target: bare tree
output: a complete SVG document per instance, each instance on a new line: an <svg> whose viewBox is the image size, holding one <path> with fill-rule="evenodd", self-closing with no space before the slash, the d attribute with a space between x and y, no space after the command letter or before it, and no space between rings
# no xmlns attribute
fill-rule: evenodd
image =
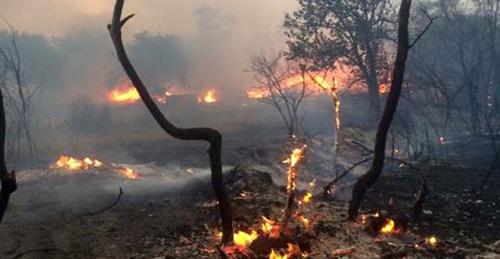
<svg viewBox="0 0 500 259"><path fill-rule="evenodd" d="M309 93L307 82L309 77L303 67L290 60L286 60L281 53L271 59L263 55L253 57L251 60L251 70L254 74L255 80L260 86L254 89L259 92L259 100L274 107L279 113L286 127L289 137L297 135L299 128L299 113L302 102ZM299 79L292 82L288 81L294 77Z"/></svg>
<svg viewBox="0 0 500 259"><path fill-rule="evenodd" d="M7 152L15 164L21 159L22 148L27 147L31 161L33 162L36 145L32 137L30 120L31 110L31 101L38 88L36 85L31 86L27 85L24 79L24 66L20 48L17 41L17 33L12 26L7 20L3 19L9 29L8 37L5 41L0 42L0 59L4 73L0 81L0 87L3 88L6 115L11 121L7 127L6 131L10 137L7 143Z"/></svg>
<svg viewBox="0 0 500 259"><path fill-rule="evenodd" d="M500 148L500 115L499 111L500 65L498 55L500 44L498 37L500 10L500 1L476 0L470 2L466 9L452 2L424 3L427 9L432 10L434 16L439 17L426 39L421 41L409 57L409 89L403 97L409 109L420 112L422 117L426 117L426 123L434 129L436 138L442 136L446 139L457 138L463 147L465 143L461 139L475 139L475 143L487 144L490 148L491 154L491 163L487 169L486 180L498 167ZM462 152L464 156L468 156L467 152L476 150L464 147Z"/></svg>
<svg viewBox="0 0 500 259"><path fill-rule="evenodd" d="M209 128L189 128L185 129L177 127L167 120L154 101L136 71L128 57L122 39L122 28L128 20L132 18L134 13L122 19L122 12L125 0L117 0L115 4L112 20L108 27L118 58L123 68L140 95L143 102L157 122L163 129L167 133L175 138L183 140L202 140L208 142L210 145L208 152L210 158L212 183L216 197L218 201L220 209L223 230L222 243L225 244L231 243L233 239L232 213L231 207L223 181L221 155L222 137L219 131Z"/></svg>
<svg viewBox="0 0 500 259"><path fill-rule="evenodd" d="M402 0L399 13L399 19L397 47L397 52L392 77L391 86L385 108L377 130L374 148L374 157L370 168L367 173L359 178L355 184L352 193L352 199L349 205L349 211L348 216L351 221L357 218L358 211L365 193L376 181L380 175L383 169L385 160L386 144L387 137L394 115L396 111L401 93L405 75L406 60L410 49L421 37L426 30L419 35L413 43L409 43L408 29L411 5L412 0Z"/></svg>

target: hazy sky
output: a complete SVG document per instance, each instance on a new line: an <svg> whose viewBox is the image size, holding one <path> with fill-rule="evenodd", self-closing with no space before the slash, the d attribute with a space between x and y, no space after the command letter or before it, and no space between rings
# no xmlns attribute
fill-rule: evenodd
<svg viewBox="0 0 500 259"><path fill-rule="evenodd" d="M273 33L281 25L284 13L293 9L296 0L127 0L125 8L125 13L135 12L137 16L127 29L133 31L148 29L154 31L169 33L186 34L194 33L196 29L196 21L193 15L193 11L200 6L209 6L214 7L233 17L235 23L240 29L261 30L262 34ZM18 30L33 33L39 33L50 36L59 35L66 32L83 28L105 28L105 24L110 20L114 0L0 0L0 14L4 15Z"/></svg>

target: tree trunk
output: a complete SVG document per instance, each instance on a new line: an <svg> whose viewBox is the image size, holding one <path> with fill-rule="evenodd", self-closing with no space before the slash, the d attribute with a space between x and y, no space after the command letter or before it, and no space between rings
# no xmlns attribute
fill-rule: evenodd
<svg viewBox="0 0 500 259"><path fill-rule="evenodd" d="M1 87L0 89L0 178L1 182L0 201L0 223L1 223L9 202L10 196L17 188L17 186L14 172L8 173L5 157L6 126L6 118L3 100L3 95Z"/></svg>
<svg viewBox="0 0 500 259"><path fill-rule="evenodd" d="M218 131L210 128L189 128L185 129L177 127L167 120L154 101L151 97L142 81L131 63L124 48L121 29L128 20L133 17L133 14L126 17L122 20L122 11L125 0L116 0L112 22L108 27L118 58L122 66L141 97L145 105L157 122L163 129L167 133L175 138L183 140L202 140L208 142L210 145L208 152L210 158L211 172L211 178L214 191L219 204L221 216L223 232L222 243L227 244L232 242L233 238L232 213L230 204L223 181L222 170L221 150L222 144L222 136Z"/></svg>
<svg viewBox="0 0 500 259"><path fill-rule="evenodd" d="M375 183L382 171L384 166L385 152L387 135L397 107L403 84L405 71L405 64L410 46L408 36L408 27L410 12L411 0L402 0L399 15L398 42L397 53L393 71L391 87L384 111L377 130L374 151L374 158L371 167L367 173L358 179L354 186L352 194L352 199L350 203L348 216L350 220L356 220L358 211L366 191Z"/></svg>

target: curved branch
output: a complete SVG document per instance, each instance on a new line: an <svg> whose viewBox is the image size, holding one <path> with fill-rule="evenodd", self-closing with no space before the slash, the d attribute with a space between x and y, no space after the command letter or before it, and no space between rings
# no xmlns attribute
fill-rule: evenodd
<svg viewBox="0 0 500 259"><path fill-rule="evenodd" d="M125 0L117 0L115 6L111 24L108 25L108 29L119 60L123 68L134 86L137 90L142 100L149 111L157 122L165 132L175 138L183 140L202 140L208 142L210 146L208 151L210 159L212 184L214 189L215 195L219 203L223 230L223 234L222 243L228 243L232 242L233 236L232 217L231 206L223 183L221 153L222 141L222 137L219 131L209 128L178 128L165 118L165 117L152 98L129 59L122 41L122 34L121 29L125 24L133 15L128 16L122 20L122 12Z"/></svg>
<svg viewBox="0 0 500 259"><path fill-rule="evenodd" d="M106 207L95 212L88 213L83 216L94 216L104 212L111 209L116 206L119 202L123 194L124 193L122 188L120 186L119 191L119 193L117 197L113 203L107 206Z"/></svg>

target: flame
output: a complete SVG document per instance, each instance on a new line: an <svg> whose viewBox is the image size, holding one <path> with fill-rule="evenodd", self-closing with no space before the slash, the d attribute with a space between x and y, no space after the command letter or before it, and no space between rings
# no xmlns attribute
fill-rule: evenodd
<svg viewBox="0 0 500 259"><path fill-rule="evenodd" d="M437 246L437 245L439 241L437 238L438 237L432 236L428 236L430 237L425 238L425 243L430 246L434 247Z"/></svg>
<svg viewBox="0 0 500 259"><path fill-rule="evenodd" d="M272 238L278 238L280 235L280 225L278 224L274 221L267 218L263 216L261 216L262 220L261 227L262 232Z"/></svg>
<svg viewBox="0 0 500 259"><path fill-rule="evenodd" d="M137 173L130 168L126 167L118 167L120 168L116 168L116 172L130 179L135 179L139 178L139 177L138 173Z"/></svg>
<svg viewBox="0 0 500 259"><path fill-rule="evenodd" d="M127 167L118 167L113 164L111 166L107 166L102 162L98 160L87 157L80 159L71 156L61 155L53 165L51 165L51 168L56 169L61 169L69 171L79 171L93 169L97 169L105 167L111 171L115 173L123 176L130 179L139 179L139 174L132 169Z"/></svg>
<svg viewBox="0 0 500 259"><path fill-rule="evenodd" d="M397 230L395 226L395 223L393 219L389 219L384 226L380 229L380 233L387 234L395 232L397 232Z"/></svg>
<svg viewBox="0 0 500 259"><path fill-rule="evenodd" d="M298 215L300 216L297 216L298 220L303 224L306 229L310 227L310 223L311 223L309 219L302 215Z"/></svg>
<svg viewBox="0 0 500 259"><path fill-rule="evenodd" d="M199 97L198 100L201 103L214 103L219 101L218 97L217 96L217 92L215 89L211 89L209 90L203 94L203 97Z"/></svg>
<svg viewBox="0 0 500 259"><path fill-rule="evenodd" d="M310 192L308 192L303 196L302 201L302 203L305 204L309 203L311 200L313 196L314 195Z"/></svg>
<svg viewBox="0 0 500 259"><path fill-rule="evenodd" d="M380 84L379 87L379 95L384 95L388 93L389 93L389 92L391 88L389 84Z"/></svg>
<svg viewBox="0 0 500 259"><path fill-rule="evenodd" d="M234 234L234 244L238 246L245 247L245 248L249 246L256 238L257 240L258 235L256 231L253 230L249 233L247 233L243 231L238 231L238 232Z"/></svg>
<svg viewBox="0 0 500 259"><path fill-rule="evenodd" d="M129 104L137 102L140 98L140 96L138 92L135 87L134 87L129 84L125 84L127 85L122 85L117 87L111 91L109 95L109 99L111 102L123 104Z"/></svg>
<svg viewBox="0 0 500 259"><path fill-rule="evenodd" d="M246 94L249 99L263 99L271 95L270 91L266 89L261 87L262 88L257 88L251 89L246 91Z"/></svg>
<svg viewBox="0 0 500 259"><path fill-rule="evenodd" d="M283 161L283 163L288 164L288 172L287 170L288 180L287 189L289 193L295 191L296 187L296 180L298 169L298 165L301 161L303 158L307 145L304 144L301 148L295 148L290 155L290 157Z"/></svg>
<svg viewBox="0 0 500 259"><path fill-rule="evenodd" d="M79 170L86 170L92 167L100 167L102 166L102 162L98 160L96 160L86 157L82 160L69 156L61 155L52 167L58 169L64 169L72 171Z"/></svg>
<svg viewBox="0 0 500 259"><path fill-rule="evenodd" d="M271 248L271 252L269 256L269 259L289 259L294 257L297 256L307 257L306 254L303 254L298 246L294 244L288 243L287 246L288 246L287 251L285 254L281 254L275 250Z"/></svg>

